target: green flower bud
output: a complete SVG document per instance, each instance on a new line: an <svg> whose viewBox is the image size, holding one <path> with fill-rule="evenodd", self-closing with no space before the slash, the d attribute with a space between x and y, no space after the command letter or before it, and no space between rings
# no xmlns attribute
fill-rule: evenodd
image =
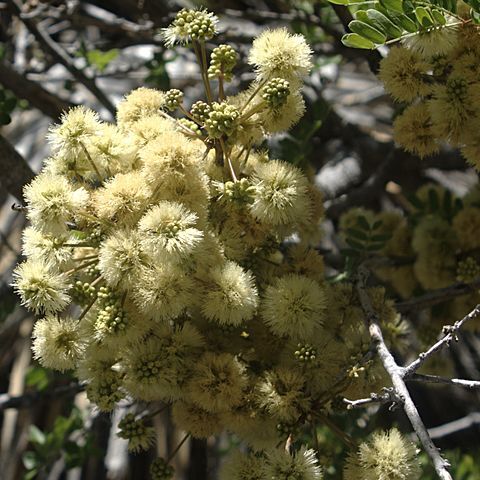
<svg viewBox="0 0 480 480"><path fill-rule="evenodd" d="M128 449L131 451L136 452L143 450L147 450L153 442L156 433L152 427L147 427L142 419L135 420L135 414L127 413L118 424L119 429L118 436L129 441Z"/></svg>
<svg viewBox="0 0 480 480"><path fill-rule="evenodd" d="M171 89L166 92L165 102L165 106L167 110L172 111L176 110L183 100L183 92L177 89Z"/></svg>
<svg viewBox="0 0 480 480"><path fill-rule="evenodd" d="M152 480L168 480L173 478L174 472L174 468L166 463L166 461L162 458L158 458L153 461L150 467L150 473Z"/></svg>
<svg viewBox="0 0 480 480"><path fill-rule="evenodd" d="M289 83L288 81L281 78L274 78L267 83L262 92L262 98L266 101L270 108L275 109L280 107L284 105L290 92Z"/></svg>
<svg viewBox="0 0 480 480"><path fill-rule="evenodd" d="M211 107L206 103L202 101L197 101L192 105L191 110L191 114L194 118L200 122L204 123L208 117L209 113L210 113Z"/></svg>
<svg viewBox="0 0 480 480"><path fill-rule="evenodd" d="M218 104L220 103L212 103L211 109L205 122L205 126L210 137L215 138L219 138L224 135L231 135L235 128L235 121L239 118L240 114L237 108L225 102Z"/></svg>
<svg viewBox="0 0 480 480"><path fill-rule="evenodd" d="M232 77L232 71L235 66L238 57L236 52L231 46L222 44L213 50L211 56L211 62L208 71L209 78L217 78L222 76L225 81L231 81Z"/></svg>

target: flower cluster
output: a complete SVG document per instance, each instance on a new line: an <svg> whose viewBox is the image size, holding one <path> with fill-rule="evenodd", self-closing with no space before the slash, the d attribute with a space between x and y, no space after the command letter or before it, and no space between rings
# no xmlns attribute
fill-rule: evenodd
<svg viewBox="0 0 480 480"><path fill-rule="evenodd" d="M480 277L480 241L478 234L480 227L480 190L477 184L461 199L440 185L430 183L422 186L410 198L410 212L406 217L399 211L387 211L377 214L370 210L358 208L347 211L341 218L340 222L342 231L347 231L360 216L372 223L380 222L379 232L387 239L384 245L377 253L381 256L392 259L389 265L375 267L375 273L378 278L392 287L399 297L406 299L414 294L447 287L457 282L472 282ZM443 325L450 323L452 318L463 318L480 299L480 295L475 289L471 292L445 302L442 310L431 314L428 323L429 330L436 334ZM478 329L478 322L471 322L465 328ZM434 339L430 335L425 338L427 345ZM424 329L420 325L419 334Z"/></svg>
<svg viewBox="0 0 480 480"><path fill-rule="evenodd" d="M95 113L81 106L71 110L49 131L52 153L41 173L25 189L27 216L31 223L24 233L24 252L27 258L14 272L14 285L26 306L44 317L35 324L33 346L35 357L45 367L74 371L85 384L88 398L102 410L109 411L124 397L131 403L158 402L170 405L175 424L194 437L204 438L226 430L237 434L258 453L235 459L235 475L227 464L225 478L264 478L316 480L322 475L313 451L302 448L293 456L275 447L293 431L310 422L317 412L331 407L333 399L341 392L361 396L382 379L377 361L361 362L370 347L362 310L352 283L327 284L324 277L323 259L311 241L323 217L322 198L303 171L287 162L269 158L267 151L257 148L267 134L286 130L299 119L304 108L300 91L302 79L311 67L310 50L303 37L280 29L265 31L253 44L249 59L258 74L247 90L225 98L221 81L233 67L233 52L223 45L212 59L214 68L208 69L200 53L206 97L187 110L178 89L167 92L144 88L133 91L118 105L116 125L102 122ZM215 32L216 18L205 11L182 10L167 31L168 42L208 40ZM150 447L154 434L142 416L128 413L120 423L120 437L128 439L133 452ZM384 325L396 324L397 315L380 287L368 291ZM170 478L172 470L160 460L152 467L153 478ZM168 113L176 108L186 118L176 119ZM215 72L218 84L211 84L208 72ZM218 96L213 97L214 85L218 85Z"/></svg>
<svg viewBox="0 0 480 480"><path fill-rule="evenodd" d="M405 46L393 47L387 57L381 63L379 77L394 100L403 103L405 107L394 123L394 139L406 150L419 156L424 157L438 152L441 142L449 142L452 146L459 147L466 160L478 170L480 169L480 146L477 133L480 119L480 83L479 79L480 65L480 33L477 26L467 22L459 25L457 21L454 27L448 26L435 32L420 34L409 39Z"/></svg>

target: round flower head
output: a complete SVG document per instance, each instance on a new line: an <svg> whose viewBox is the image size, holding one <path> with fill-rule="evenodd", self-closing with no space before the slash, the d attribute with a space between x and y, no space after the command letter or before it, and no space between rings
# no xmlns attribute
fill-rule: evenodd
<svg viewBox="0 0 480 480"><path fill-rule="evenodd" d="M479 104L480 100L480 84L477 83L469 84L463 76L456 75L451 75L444 84L437 85L434 89L432 98L429 103L434 132L438 137L446 139L453 143L463 143L464 136L473 121L478 121L479 115L475 106Z"/></svg>
<svg viewBox="0 0 480 480"><path fill-rule="evenodd" d="M198 216L191 212L178 202L161 201L147 212L139 222L139 231L142 237L142 245L146 252L158 259L169 261L188 257L203 238L203 232L195 228L197 223Z"/></svg>
<svg viewBox="0 0 480 480"><path fill-rule="evenodd" d="M103 220L107 220L125 226L132 226L139 218L148 205L151 193L143 177L139 172L133 171L133 172L122 174L118 174L105 183L104 187L97 190L94 199L94 207L99 218Z"/></svg>
<svg viewBox="0 0 480 480"><path fill-rule="evenodd" d="M218 354L211 352L206 352L198 361L194 367L192 378L188 385L189 395L191 401L207 411L216 412L220 412L227 411L241 404L244 399L243 395L247 382L244 370L240 363L230 354L226 353Z"/></svg>
<svg viewBox="0 0 480 480"><path fill-rule="evenodd" d="M284 368L280 368L267 373L264 380L258 386L258 404L270 415L277 420L288 423L292 422L295 423L303 413L307 412L310 406L310 401L305 391L306 388L304 375L296 371Z"/></svg>
<svg viewBox="0 0 480 480"><path fill-rule="evenodd" d="M54 316L49 316L36 322L34 327L32 336L33 340L32 349L34 354L34 358L39 361L42 366L56 370L63 371L75 368L78 361L84 350L84 344L82 341L79 330L79 322L72 318L61 319Z"/></svg>
<svg viewBox="0 0 480 480"><path fill-rule="evenodd" d="M67 237L57 237L44 233L38 231L31 227L27 227L23 232L23 242L22 251L25 256L32 257L43 258L45 261L53 266L58 266L67 264L72 258L72 249L62 245L67 241Z"/></svg>
<svg viewBox="0 0 480 480"><path fill-rule="evenodd" d="M175 471L173 466L169 465L165 459L158 457L151 463L149 471L151 480L169 480L174 478Z"/></svg>
<svg viewBox="0 0 480 480"><path fill-rule="evenodd" d="M390 93L395 100L403 102L411 102L418 97L423 97L427 95L431 92L431 84L427 75L430 68L429 64L424 61L419 53L402 47L393 47L390 51L387 57L382 60L380 64L379 78L383 82L388 93Z"/></svg>
<svg viewBox="0 0 480 480"><path fill-rule="evenodd" d="M186 43L193 40L202 41L211 39L216 33L216 26L218 19L214 14L202 9L196 10L184 8L178 12L173 22L167 28L163 29L163 36L167 47L171 47L177 43Z"/></svg>
<svg viewBox="0 0 480 480"><path fill-rule="evenodd" d="M116 434L121 438L128 440L128 450L135 453L139 452L143 450L148 450L155 440L155 429L152 427L147 427L143 419L135 419L135 415L132 413L127 413L118 424L120 431Z"/></svg>
<svg viewBox="0 0 480 480"><path fill-rule="evenodd" d="M221 467L219 475L220 480L265 480L264 473L264 460L262 457L251 454L247 454L236 450L234 453L229 455L225 462Z"/></svg>
<svg viewBox="0 0 480 480"><path fill-rule="evenodd" d="M99 134L102 130L102 126L97 113L83 106L79 106L71 109L62 115L60 124L53 125L49 130L48 140L50 141L54 153L58 153L75 163L75 157L79 155L83 157L84 153L83 149L86 143L91 137Z"/></svg>
<svg viewBox="0 0 480 480"><path fill-rule="evenodd" d="M132 124L148 116L157 114L165 105L166 98L164 92L154 89L141 87L129 93L120 103L117 108L117 121L120 128L124 130L129 130Z"/></svg>
<svg viewBox="0 0 480 480"><path fill-rule="evenodd" d="M301 340L309 340L316 327L321 325L325 314L326 298L324 291L316 281L304 276L293 274L289 274L277 280L275 284L267 287L261 306L261 313L264 320L271 330L280 337L285 336Z"/></svg>
<svg viewBox="0 0 480 480"><path fill-rule="evenodd" d="M439 151L439 147L433 127L431 115L428 106L424 101L419 103L411 105L405 109L401 115L397 116L394 122L394 140L399 144L407 151L417 155L421 158L431 155Z"/></svg>
<svg viewBox="0 0 480 480"><path fill-rule="evenodd" d="M210 276L212 281L202 298L202 312L208 319L216 321L221 324L232 325L239 325L243 322L251 319L255 312L258 301L258 294L251 273L244 271L240 266L233 262L229 261L223 265L215 268L211 271Z"/></svg>
<svg viewBox="0 0 480 480"><path fill-rule="evenodd" d="M63 177L50 174L44 173L39 175L28 185L24 188L24 196L28 207L27 216L37 230L54 235L61 235L67 232L66 222L73 220L78 212L85 208L88 200L88 192L83 188L74 189L70 183Z"/></svg>
<svg viewBox="0 0 480 480"><path fill-rule="evenodd" d="M296 90L289 94L284 103L276 108L269 108L260 113L259 116L265 131L270 134L287 131L295 125L302 117L305 111L305 103L301 94L298 90Z"/></svg>
<svg viewBox="0 0 480 480"><path fill-rule="evenodd" d="M39 258L31 258L18 266L13 273L13 286L22 299L22 304L37 314L42 312L49 314L63 310L70 303L70 298L67 293L68 289L68 285L65 276L59 273L49 264Z"/></svg>
<svg viewBox="0 0 480 480"><path fill-rule="evenodd" d="M150 142L161 136L167 132L175 132L175 123L162 116L157 114L152 114L141 118L129 126L129 133L131 134L133 143L139 148L146 146Z"/></svg>
<svg viewBox="0 0 480 480"><path fill-rule="evenodd" d="M182 401L178 401L173 405L172 412L173 421L178 428L189 433L195 438L207 438L221 432L222 426L219 415L215 413L207 411L195 404Z"/></svg>
<svg viewBox="0 0 480 480"><path fill-rule="evenodd" d="M159 264L151 267L142 269L139 273L138 281L135 286L135 295L134 297L139 309L147 316L152 319L161 321L173 319L177 317L189 306L192 301L193 293L193 286L192 282L179 267L171 264Z"/></svg>
<svg viewBox="0 0 480 480"><path fill-rule="evenodd" d="M147 401L158 400L170 400L179 398L184 391L185 383L189 378L196 360L200 354L201 348L204 344L203 338L196 328L186 321L181 327L166 325L157 326L143 342L137 342L124 349L122 363L122 367L125 374L124 387L136 398Z"/></svg>
<svg viewBox="0 0 480 480"><path fill-rule="evenodd" d="M458 39L458 31L456 26L450 26L438 29L432 28L424 32L421 31L417 34L412 36L407 36L403 41L404 45L413 50L420 53L425 58L429 58L436 55L442 55L450 53L456 46ZM447 24L458 21L454 17L448 16L447 20Z"/></svg>
<svg viewBox="0 0 480 480"><path fill-rule="evenodd" d="M119 286L125 289L131 288L135 283L140 268L148 262L146 255L142 252L139 233L132 231L116 231L103 242L100 248L98 266L108 285L115 287Z"/></svg>
<svg viewBox="0 0 480 480"><path fill-rule="evenodd" d="M259 76L263 79L270 79L276 77L280 77L290 81L300 79L307 75L312 67L311 59L312 51L301 34L290 34L286 28L280 28L272 30L266 29L260 36L254 40L248 59L249 64L254 66Z"/></svg>
<svg viewBox="0 0 480 480"><path fill-rule="evenodd" d="M472 250L480 248L480 238L479 234L480 230L480 208L472 207L466 207L459 212L453 219L453 227L457 233L458 239L462 250Z"/></svg>
<svg viewBox="0 0 480 480"><path fill-rule="evenodd" d="M87 398L99 408L102 412L110 412L114 409L116 405L125 395L121 389L122 381L121 375L118 371L109 370L94 378L87 384L86 389Z"/></svg>
<svg viewBox="0 0 480 480"><path fill-rule="evenodd" d="M252 214L260 221L272 225L285 225L308 219L311 204L308 195L308 181L299 169L281 161L275 160L267 163L257 165L252 181L254 188L254 201L251 207Z"/></svg>
<svg viewBox="0 0 480 480"><path fill-rule="evenodd" d="M314 450L303 447L293 456L286 452L284 448L267 451L266 456L266 460L264 470L264 479L287 480L321 480L323 476Z"/></svg>
<svg viewBox="0 0 480 480"><path fill-rule="evenodd" d="M387 432L378 432L374 433L370 441L361 444L356 454L351 454L348 459L344 472L344 480L419 480L421 477L421 471L416 456L416 446L402 436L397 429L392 429Z"/></svg>

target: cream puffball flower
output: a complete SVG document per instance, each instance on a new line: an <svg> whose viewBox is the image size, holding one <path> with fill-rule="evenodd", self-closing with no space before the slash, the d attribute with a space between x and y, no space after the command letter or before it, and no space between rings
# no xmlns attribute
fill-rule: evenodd
<svg viewBox="0 0 480 480"><path fill-rule="evenodd" d="M290 274L281 278L273 285L268 286L265 292L261 308L261 313L265 322L275 334L281 337L286 336L291 338L308 340L313 334L316 327L321 325L326 307L326 296L323 289L316 281L304 276L294 274Z"/></svg>
<svg viewBox="0 0 480 480"><path fill-rule="evenodd" d="M49 316L36 322L33 331L33 342L32 349L34 354L34 358L40 362L42 366L56 370L62 371L74 369L84 350L84 343L81 338L78 320L71 318L60 319L54 316Z"/></svg>
<svg viewBox="0 0 480 480"><path fill-rule="evenodd" d="M266 30L258 37L254 41L248 59L249 64L254 66L259 76L263 79L270 79L276 77L280 77L290 81L300 79L306 76L312 67L311 57L312 51L302 34L290 34L286 28L277 28L279 29Z"/></svg>
<svg viewBox="0 0 480 480"><path fill-rule="evenodd" d="M70 303L70 298L67 293L68 289L67 279L64 275L60 273L50 264L41 259L31 258L18 266L13 273L14 280L13 285L15 289L22 299L22 304L37 314L43 312L47 314L54 313L63 310Z"/></svg>
<svg viewBox="0 0 480 480"><path fill-rule="evenodd" d="M185 258L192 253L203 237L203 232L195 228L198 218L196 214L188 210L181 204L177 202L166 201L162 201L147 212L139 222L139 231L142 236L142 245L146 252L160 260L172 260Z"/></svg>
<svg viewBox="0 0 480 480"><path fill-rule="evenodd" d="M242 269L239 265L231 261L227 261L224 265L214 268L211 272L211 285L206 291L203 297L202 304L202 313L209 319L225 325L239 325L244 321L251 319L255 312L258 302L258 295L252 274Z"/></svg>

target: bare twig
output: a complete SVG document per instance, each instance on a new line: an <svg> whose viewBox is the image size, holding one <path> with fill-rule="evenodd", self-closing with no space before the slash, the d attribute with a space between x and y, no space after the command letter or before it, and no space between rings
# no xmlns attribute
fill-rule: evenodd
<svg viewBox="0 0 480 480"><path fill-rule="evenodd" d="M412 298L405 301L396 303L395 307L398 312L403 313L409 312L413 310L418 310L431 307L438 304L443 303L459 296L474 293L480 286L480 277L467 284L462 282L456 283L444 288L433 290L421 296Z"/></svg>
<svg viewBox="0 0 480 480"><path fill-rule="evenodd" d="M464 387L468 389L480 389L480 381L475 380L471 380L452 378L447 378L434 375L418 374L416 373L404 379L407 381L413 381L430 383L445 384Z"/></svg>
<svg viewBox="0 0 480 480"><path fill-rule="evenodd" d="M7 3L26 26L36 39L52 56L57 62L65 66L75 79L86 87L104 106L114 117L115 113L115 108L103 91L99 89L94 80L86 76L84 72L79 69L75 66L73 61L66 51L52 39L46 30L41 24L30 18L25 17L22 10L22 4L17 0L7 0Z"/></svg>
<svg viewBox="0 0 480 480"><path fill-rule="evenodd" d="M59 119L63 111L64 112L75 105L58 97L45 89L39 84L33 81L29 80L23 75L21 75L4 62L0 62L0 83L13 92L17 97L25 99L34 107L39 109L44 114L55 120Z"/></svg>
<svg viewBox="0 0 480 480"><path fill-rule="evenodd" d="M69 385L60 386L51 390L37 391L18 396L11 396L7 394L0 394L0 412L7 409L13 409L30 408L41 400L49 398L56 398L63 395L71 395L76 394L84 390L84 386L77 383L73 383Z"/></svg>
<svg viewBox="0 0 480 480"><path fill-rule="evenodd" d="M442 338L433 345L425 352L420 353L417 359L412 362L403 369L403 376L408 377L418 370L423 363L433 354L449 344L452 340L456 340L456 333L466 321L474 319L480 315L480 305L477 305L471 312L451 326L445 326L443 329L444 337Z"/></svg>
<svg viewBox="0 0 480 480"><path fill-rule="evenodd" d="M396 403L397 399L392 389L390 388L386 388L380 393L371 393L370 397L361 399L354 400L350 400L345 398L342 400L346 403L348 411L349 410L369 406L375 404L384 404L392 402Z"/></svg>
<svg viewBox="0 0 480 480"><path fill-rule="evenodd" d="M33 180L34 174L27 162L4 137L0 135L0 171L2 172L0 178L0 183L8 192L21 201L23 197L22 192L23 186Z"/></svg>
<svg viewBox="0 0 480 480"><path fill-rule="evenodd" d="M449 472L448 473L449 463L441 455L431 439L406 386L404 379L404 369L397 364L391 353L385 343L379 323L379 318L372 305L366 286L369 273L362 265L358 270L357 290L360 302L365 315L368 328L373 344L381 360L384 367L391 379L394 393L408 418L424 449L431 461L439 478L443 480L453 480Z"/></svg>
<svg viewBox="0 0 480 480"><path fill-rule="evenodd" d="M476 427L480 426L480 412L472 412L464 417L448 423L446 424L431 428L428 431L431 437L435 439L445 437L468 429L472 427Z"/></svg>

